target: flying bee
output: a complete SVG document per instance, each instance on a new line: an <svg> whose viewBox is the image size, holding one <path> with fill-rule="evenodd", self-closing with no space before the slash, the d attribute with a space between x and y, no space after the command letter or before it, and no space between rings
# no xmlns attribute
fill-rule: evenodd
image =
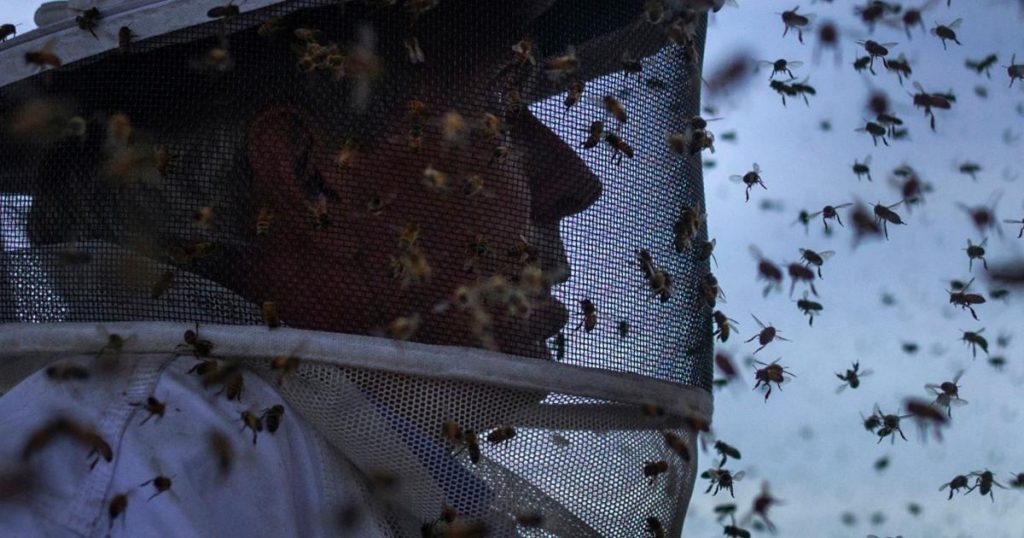
<svg viewBox="0 0 1024 538"><path fill-rule="evenodd" d="M510 426L502 426L487 434L487 440L492 444L498 444L516 437L516 430Z"/></svg>
<svg viewBox="0 0 1024 538"><path fill-rule="evenodd" d="M979 320L972 306L973 305L986 303L986 300L981 294L969 293L967 291L974 279L972 279L959 290L946 290L950 295L949 303L969 310L975 320Z"/></svg>
<svg viewBox="0 0 1024 538"><path fill-rule="evenodd" d="M141 483L138 487L143 487L147 485L152 484L156 492L147 499L151 500L157 496L171 489L173 482L171 478L161 474L145 482Z"/></svg>
<svg viewBox="0 0 1024 538"><path fill-rule="evenodd" d="M579 59L577 58L575 49L571 44L567 49L565 54L551 58L546 63L546 72L549 78L557 81L576 72L579 66Z"/></svg>
<svg viewBox="0 0 1024 538"><path fill-rule="evenodd" d="M951 405L962 405L968 402L960 398L958 381L965 371L960 370L951 381L946 381L939 384L934 384L930 383L925 385L925 389L936 395L935 405L947 408L947 417L951 418Z"/></svg>
<svg viewBox="0 0 1024 538"><path fill-rule="evenodd" d="M822 304L808 299L806 290L803 297L804 298L796 300L796 305L799 310L809 318L809 325L813 327L813 318L817 315L824 309Z"/></svg>
<svg viewBox="0 0 1024 538"><path fill-rule="evenodd" d="M801 254L802 262L809 266L813 266L817 268L818 277L821 278L821 268L824 262L826 261L834 255L834 251L828 251L818 252L808 249L800 248L799 250Z"/></svg>
<svg viewBox="0 0 1024 538"><path fill-rule="evenodd" d="M714 447L715 451L719 453L722 457L718 467L720 468L727 462L728 458L732 458L736 460L741 460L741 454L739 450L732 446L720 440L715 442Z"/></svg>
<svg viewBox="0 0 1024 538"><path fill-rule="evenodd" d="M813 282L815 277L815 272L801 263L791 263L787 265L787 272L791 279L791 283L790 298L798 281L807 282L812 292L816 297L818 295Z"/></svg>
<svg viewBox="0 0 1024 538"><path fill-rule="evenodd" d="M263 423L262 416L258 415L250 410L245 410L240 413L240 419L243 424L241 431L249 428L252 432L252 443L254 447L256 445L258 433L263 431L264 426Z"/></svg>
<svg viewBox="0 0 1024 538"><path fill-rule="evenodd" d="M645 477L649 477L652 479L648 482L652 485L658 475L665 473L669 470L669 465L667 461L663 460L651 462L646 462L643 467L643 473Z"/></svg>
<svg viewBox="0 0 1024 538"><path fill-rule="evenodd" d="M982 169L980 164L968 161L963 163L958 166L958 171L963 174L968 175L973 179L971 180L977 181L976 174Z"/></svg>
<svg viewBox="0 0 1024 538"><path fill-rule="evenodd" d="M233 3L233 0L231 0L229 3L223 6L218 6L210 9L207 13L208 18L217 19L224 19L238 15L240 11L239 6Z"/></svg>
<svg viewBox="0 0 1024 538"><path fill-rule="evenodd" d="M715 359L714 359L716 367L721 371L728 381L738 378L739 371L733 362L730 356L722 352L715 353Z"/></svg>
<svg viewBox="0 0 1024 538"><path fill-rule="evenodd" d="M863 427L868 431L874 434L876 430L881 427L882 423L881 419L878 415L874 413L866 417L861 413L862 423Z"/></svg>
<svg viewBox="0 0 1024 538"><path fill-rule="evenodd" d="M990 69L998 60L997 54L990 54L980 60L971 60L969 59L965 60L965 66L979 74L985 74L987 78L991 79L991 74Z"/></svg>
<svg viewBox="0 0 1024 538"><path fill-rule="evenodd" d="M144 404L140 403L132 403L131 406L143 406L149 414L140 422L140 426L144 424L155 416L159 419L163 418L166 408L166 403L160 401L153 396L149 396Z"/></svg>
<svg viewBox="0 0 1024 538"><path fill-rule="evenodd" d="M958 207L968 214L975 227L980 233L984 233L991 229L1001 236L1003 231L997 224L997 218L995 214L995 207L1001 197L1002 192L992 194L988 205L970 207L960 202L955 203Z"/></svg>
<svg viewBox="0 0 1024 538"><path fill-rule="evenodd" d="M778 330L772 326L763 324L757 317L752 314L755 321L761 328L759 332L744 342L750 342L757 339L760 346L754 353L755 354L767 345L776 339L789 342L789 340L778 335Z"/></svg>
<svg viewBox="0 0 1024 538"><path fill-rule="evenodd" d="M887 128L880 124L872 121L866 121L863 127L855 129L855 132L867 132L872 138L874 146L877 147L877 143L880 138L885 146L889 146L886 136L888 132Z"/></svg>
<svg viewBox="0 0 1024 538"><path fill-rule="evenodd" d="M756 369L755 374L756 383L753 390L756 390L763 385L767 388L764 398L766 402L772 391L771 383L775 383L777 387L781 390L781 384L787 380L785 376L796 377L793 373L785 369L782 365L778 364L781 358L779 358L769 363L764 363L754 359L754 363L764 367Z"/></svg>
<svg viewBox="0 0 1024 538"><path fill-rule="evenodd" d="M946 487L950 488L949 495L947 500L951 500L954 494L959 490L963 488L967 489L965 495L974 488L968 487L968 477L964 475L957 475L951 481L940 486L939 491L943 491Z"/></svg>
<svg viewBox="0 0 1024 538"><path fill-rule="evenodd" d="M852 369L847 369L845 374L835 373L836 377L845 382L837 388L836 392L840 393L848 387L852 389L858 388L860 384L860 378L873 374L872 370L868 369L861 371L859 366L859 362L854 362L852 365Z"/></svg>
<svg viewBox="0 0 1024 538"><path fill-rule="evenodd" d="M875 73L871 64L871 56L864 56L862 57L857 57L852 65L856 72L860 72L867 68L872 74L876 74Z"/></svg>
<svg viewBox="0 0 1024 538"><path fill-rule="evenodd" d="M597 120L592 122L588 130L589 134L588 138L581 144L581 147L588 149L595 147L600 143L604 130L604 122Z"/></svg>
<svg viewBox="0 0 1024 538"><path fill-rule="evenodd" d="M1011 59L1010 65L1002 66L1006 68L1010 81L1009 87L1011 88L1015 79L1020 79L1024 80L1024 64L1015 64L1015 52ZM26 60L28 57L26 54Z"/></svg>
<svg viewBox="0 0 1024 538"><path fill-rule="evenodd" d="M300 358L292 356L277 356L271 359L270 368L273 370L281 371L278 378L278 387L283 384L285 377L297 371L301 363Z"/></svg>
<svg viewBox="0 0 1024 538"><path fill-rule="evenodd" d="M231 443L226 436L217 431L211 431L208 435L208 442L222 477L226 476L230 472L235 460L235 455Z"/></svg>
<svg viewBox="0 0 1024 538"><path fill-rule="evenodd" d="M890 223L898 225L904 225L906 224L897 213L896 213L891 209L903 203L906 200L902 200L894 204L886 206L879 203L873 204L873 212L877 222L881 222L886 239L888 239L887 230L887 224Z"/></svg>
<svg viewBox="0 0 1024 538"><path fill-rule="evenodd" d="M40 50L26 52L24 56L26 64L33 64L41 69L46 67L59 68L62 64L61 59L51 51L57 42L54 40L49 40ZM1012 85L1012 77L1011 82Z"/></svg>
<svg viewBox="0 0 1024 538"><path fill-rule="evenodd" d="M1017 473L1013 475L1010 481L1010 486L1014 488L1024 488L1024 473Z"/></svg>
<svg viewBox="0 0 1024 538"><path fill-rule="evenodd" d="M807 234L809 230L809 226L811 215L811 213L804 209L799 212L797 220L792 223L793 225L798 224L802 224L805 228L805 234Z"/></svg>
<svg viewBox="0 0 1024 538"><path fill-rule="evenodd" d="M0 25L0 42L3 42L16 36L17 32L17 25L8 23Z"/></svg>
<svg viewBox="0 0 1024 538"><path fill-rule="evenodd" d="M734 175L730 176L730 180L737 182L742 182L746 187L746 201L749 201L750 197L749 193L754 186L759 185L766 190L767 188L763 182L761 175L761 170L758 164L754 162L752 169L741 176L739 175Z"/></svg>
<svg viewBox="0 0 1024 538"><path fill-rule="evenodd" d="M993 485L1006 489L1002 484L995 480L992 472L986 469L985 471L976 471L971 473L971 476L976 477L976 483L968 490L970 491L977 488L982 496L988 494L994 503L994 496L992 488Z"/></svg>
<svg viewBox="0 0 1024 538"><path fill-rule="evenodd" d="M605 110L621 123L626 123L628 119L628 116L622 104L612 95L605 95L602 100Z"/></svg>
<svg viewBox="0 0 1024 538"><path fill-rule="evenodd" d="M98 8L93 7L84 11L79 15L75 17L75 21L78 28L89 32L94 38L99 39L95 32L95 28L97 27L102 16Z"/></svg>
<svg viewBox="0 0 1024 538"><path fill-rule="evenodd" d="M590 299L586 298L580 301L581 313L583 315L583 319L576 327L577 332L582 326L586 332L590 332L595 328L598 321L597 310L595 304Z"/></svg>
<svg viewBox="0 0 1024 538"><path fill-rule="evenodd" d="M809 215L809 218L814 218L821 214L826 233L829 232L828 224L828 220L835 219L842 227L843 225L837 210L854 205L851 203L844 203L837 205L825 205L822 210Z"/></svg>
<svg viewBox="0 0 1024 538"><path fill-rule="evenodd" d="M793 9L784 11L780 15L785 27L783 37L785 37L789 30L793 29L797 32L798 40L802 45L803 41L803 29L808 27L814 19L813 15L806 15L798 13L799 5Z"/></svg>
<svg viewBox="0 0 1024 538"><path fill-rule="evenodd" d="M121 516L126 510L128 503L128 495L123 493L122 494L118 494L113 497L108 504L108 510L109 522L108 529L112 529L114 522L114 520Z"/></svg>
<svg viewBox="0 0 1024 538"><path fill-rule="evenodd" d="M947 49L946 44L947 40L955 42L958 46L963 44L958 41L955 31L959 27L963 20L959 18L947 25L937 24L929 32L941 39L944 50Z"/></svg>
<svg viewBox="0 0 1024 538"><path fill-rule="evenodd" d="M966 343L972 349L972 357L976 357L977 348L978 350L979 346L986 355L989 353L988 348L988 341L981 334L986 330L983 328L976 331L961 331L962 335L960 339Z"/></svg>
<svg viewBox="0 0 1024 538"><path fill-rule="evenodd" d="M879 438L878 444L886 437L890 437L893 444L895 441L895 434L898 433L905 441L907 440L900 426L900 421L905 418L908 418L912 415L906 415L884 414L876 404L875 407L875 413L880 420L880 427L876 433Z"/></svg>
<svg viewBox="0 0 1024 538"><path fill-rule="evenodd" d="M666 538L666 532L663 525L660 520L656 517L651 516L646 519L645 524L645 531L654 535L654 538Z"/></svg>
<svg viewBox="0 0 1024 538"><path fill-rule="evenodd" d="M62 362L57 364L47 367L45 371L46 376L50 379L57 382L73 380L81 380L88 379L90 375L88 370L77 365L65 362Z"/></svg>
<svg viewBox="0 0 1024 538"><path fill-rule="evenodd" d="M717 495L718 492L723 489L730 492L731 497L735 497L733 489L734 482L741 480L745 475L745 471L740 471L734 474L730 471L725 469L716 469L712 468L707 470L701 474L701 478L708 479L710 483L705 493L710 493L713 487L714 489L713 495Z"/></svg>
<svg viewBox="0 0 1024 538"><path fill-rule="evenodd" d="M634 149L618 135L609 131L604 136L605 140L613 149L611 160L617 164L621 163L623 155L631 159L634 159Z"/></svg>
<svg viewBox="0 0 1024 538"><path fill-rule="evenodd" d="M809 105L808 95L816 95L816 89L812 86L808 84L809 77L805 77L803 81L790 83L790 88L794 94L802 97L806 105Z"/></svg>
<svg viewBox="0 0 1024 538"><path fill-rule="evenodd" d="M872 40L868 40L864 41L857 41L858 44L862 45L869 56L869 65L873 68L873 62L875 58L881 58L884 66L887 62L886 57L889 53L891 48L897 45L897 43L885 43L881 44Z"/></svg>
<svg viewBox="0 0 1024 538"><path fill-rule="evenodd" d="M569 87L563 104L567 110L573 107L580 101L584 90L584 83L578 80L574 80Z"/></svg>
<svg viewBox="0 0 1024 538"><path fill-rule="evenodd" d="M796 61L791 61L784 59L778 59L773 61L763 60L758 62L759 65L766 66L771 66L772 70L770 76L770 80L774 79L775 74L784 73L788 75L790 79L794 79L795 77L790 69L796 69L802 66L804 62Z"/></svg>
<svg viewBox="0 0 1024 538"><path fill-rule="evenodd" d="M716 328L713 334L715 336L723 343L727 341L734 328L734 324L739 324L735 320L727 317L724 313L719 310L715 310L712 315Z"/></svg>
<svg viewBox="0 0 1024 538"><path fill-rule="evenodd" d="M914 82L913 86L918 91L912 97L914 106L923 109L925 116L930 118L930 127L935 132L935 117L933 109L950 110L953 100L949 99L949 95L936 93L927 93L918 82Z"/></svg>
<svg viewBox="0 0 1024 538"><path fill-rule="evenodd" d="M985 259L985 249L984 247L987 242L987 237L979 244L973 244L969 238L967 241L967 246L964 250L969 258L969 270L973 270L973 259L980 259L983 263L984 268L988 270L987 263Z"/></svg>
<svg viewBox="0 0 1024 538"><path fill-rule="evenodd" d="M753 257L757 260L758 280L765 280L767 283L762 295L767 296L772 289L781 290L781 286L783 279L783 273L779 266L765 257L758 247L751 245L750 250Z"/></svg>
<svg viewBox="0 0 1024 538"><path fill-rule="evenodd" d="M783 105L786 106L786 97L797 97L799 94L793 86L785 82L777 80L771 80L769 84L770 89L771 89L781 96Z"/></svg>

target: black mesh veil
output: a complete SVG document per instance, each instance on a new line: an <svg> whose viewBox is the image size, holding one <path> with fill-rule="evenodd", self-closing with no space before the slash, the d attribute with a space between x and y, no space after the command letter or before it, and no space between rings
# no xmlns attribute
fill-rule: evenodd
<svg viewBox="0 0 1024 538"><path fill-rule="evenodd" d="M371 491L380 472L397 478L397 493L370 495L382 504L380 527L407 536L448 504L502 536L637 536L657 525L678 534L695 477L694 435L710 421L711 315L718 292L709 268L699 153L714 142L698 120L705 13L667 1L383 1L323 2L302 0L217 17L161 35L122 36L122 45L0 87L0 327L22 352L38 352L39 330L64 327L72 355L97 351L112 333L136 335L124 352L176 347L189 326L214 342L218 361L238 359L270 380L282 375L274 356L302 357L301 365L280 391L335 452L362 472ZM405 430L423 432L447 455L441 462L423 456ZM465 434L445 436L449 424L480 432L483 458L476 458ZM0 55L44 50L22 37ZM484 439L504 426L513 427L516 437L491 443ZM116 40L120 24L109 23L100 39ZM18 379L4 371L6 388ZM32 368L12 359L24 375Z"/></svg>

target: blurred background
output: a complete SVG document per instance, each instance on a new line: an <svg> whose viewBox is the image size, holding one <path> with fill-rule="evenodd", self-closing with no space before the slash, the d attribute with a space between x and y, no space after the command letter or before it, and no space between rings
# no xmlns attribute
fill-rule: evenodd
<svg viewBox="0 0 1024 538"><path fill-rule="evenodd" d="M711 17L704 61L706 78L732 60L803 62L791 74L817 89L815 95L782 98L769 86L772 67L765 65L725 91L705 93L705 118L720 118L707 126L716 136L716 152L703 154L709 237L716 239L714 271L727 298L717 307L739 323L730 339L716 347L742 369L739 378L715 390L715 437L741 450L742 458L725 466L747 475L735 485L735 500L726 493L703 494L708 482L699 479L684 531L686 536L717 536L729 520L717 521L714 506L734 501L742 517L766 482L782 504L768 511L781 536L1024 537L1024 490L1010 488L1011 474L1024 472L1024 388L1021 290L991 282L980 259L970 269L965 247L984 242L989 266L1024 258L1024 239L1016 238L1021 225L1001 222L1024 219L1024 80L1010 86L1006 68L1013 54L1024 64L1024 3L1012 0L936 0L902 5L921 9L925 29L962 20L955 32L962 45L942 41L927 30L879 21L872 32L861 16L865 2L742 0ZM861 425L876 404L886 413L902 413L905 397L934 398L924 385L952 380L962 370L960 396L969 403L955 408L941 441L922 435L908 418L901 426L909 440L881 441ZM892 207L907 224L888 226L888 236L855 241L850 206L839 210L845 227L832 220L827 234L819 216L802 225L799 215L846 203L893 205L902 199L894 170L909 165L931 189L920 204ZM781 290L764 295L751 245L781 267L800 260L800 249L835 252L822 267L823 278L815 283L823 309L811 326L795 304L806 286L789 295L788 277ZM796 376L766 400L754 387L756 341L744 343L760 330L752 314L791 341L774 341L756 355L764 363L777 359ZM866 105L873 91L887 94L891 112L903 120L907 135L886 145L857 130L875 116ZM913 70L902 82L876 59L873 73L854 70L853 62L867 53L856 41L869 39L891 46L890 59L903 54ZM1010 489L994 489L994 501L975 492L950 499L938 488L956 476L986 469ZM913 99L915 81L927 91L955 95L950 110L935 110L935 132ZM974 280L970 290L989 299L975 308L980 319L948 303L951 280ZM2 0L0 21L17 25L19 34L33 29L34 2ZM784 38L781 12L794 9L816 17L800 43L793 29ZM856 388L837 393L838 377L855 363L874 372ZM766 190L755 186L746 202L743 185L729 179L749 171L757 162ZM993 209L998 224L988 229L976 229L965 207ZM839 30L837 49L822 48L817 31L828 20ZM961 334L982 329L989 346L974 357ZM990 78L964 64L996 54ZM853 174L852 166L869 158L871 179ZM700 453L702 470L716 465L716 453ZM583 220L566 219L562 226L583 226Z"/></svg>

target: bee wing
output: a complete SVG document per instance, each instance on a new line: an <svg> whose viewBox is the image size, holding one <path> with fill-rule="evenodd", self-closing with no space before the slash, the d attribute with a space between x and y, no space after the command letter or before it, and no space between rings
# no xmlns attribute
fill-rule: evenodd
<svg viewBox="0 0 1024 538"><path fill-rule="evenodd" d="M863 162L863 163L865 166L869 166L872 160L872 155L870 154L866 156Z"/></svg>
<svg viewBox="0 0 1024 538"><path fill-rule="evenodd" d="M835 251L822 251L824 252L819 252L817 253L822 259L827 261L829 259L835 254ZM841 206L837 206L837 208L839 207L843 207ZM850 205L848 204L843 204L846 205Z"/></svg>
<svg viewBox="0 0 1024 538"><path fill-rule="evenodd" d="M969 402L966 400L959 398L951 398L948 403L951 405L961 407L959 406L967 405Z"/></svg>
<svg viewBox="0 0 1024 538"><path fill-rule="evenodd" d="M760 60L756 63L758 63L758 65L769 66L773 66L775 62L774 61L764 60Z"/></svg>
<svg viewBox="0 0 1024 538"><path fill-rule="evenodd" d="M965 370L961 369L957 373L951 381L955 384L959 381L963 374L964 374Z"/></svg>
<svg viewBox="0 0 1024 538"><path fill-rule="evenodd" d="M745 475L745 471L740 471L732 475L732 477L733 481L737 481L742 480L742 479Z"/></svg>
<svg viewBox="0 0 1024 538"><path fill-rule="evenodd" d="M962 22L962 18L958 18L955 20L946 26L947 27L954 30L958 29Z"/></svg>
<svg viewBox="0 0 1024 538"><path fill-rule="evenodd" d="M888 49L892 48L898 45L898 43L894 42L888 42L886 43L881 43L881 47L882 46Z"/></svg>
<svg viewBox="0 0 1024 538"><path fill-rule="evenodd" d="M848 384L844 383L840 385L836 389L835 393L838 394L842 393L848 386Z"/></svg>
<svg viewBox="0 0 1024 538"><path fill-rule="evenodd" d="M941 486L940 485L939 491L942 491L948 487L950 487L950 483L946 483Z"/></svg>
<svg viewBox="0 0 1024 538"><path fill-rule="evenodd" d="M865 369L865 370L859 373L858 376L861 377L869 376L873 374L873 370L869 369Z"/></svg>
<svg viewBox="0 0 1024 538"><path fill-rule="evenodd" d="M737 182L742 182L743 178L743 176L739 175L730 175L729 177L730 181Z"/></svg>
<svg viewBox="0 0 1024 538"><path fill-rule="evenodd" d="M759 165L755 162L752 168L754 172L759 174L761 170L760 169Z"/></svg>
<svg viewBox="0 0 1024 538"><path fill-rule="evenodd" d="M787 61L787 68L793 69L797 69L803 65L803 62L799 61Z"/></svg>
<svg viewBox="0 0 1024 538"><path fill-rule="evenodd" d="M926 390L930 391L936 395L944 393L943 392L938 384L929 383L925 385L924 384L925 391Z"/></svg>
<svg viewBox="0 0 1024 538"><path fill-rule="evenodd" d="M913 86L918 92L922 93L926 93L925 91L919 82L915 81L914 83L913 81Z"/></svg>

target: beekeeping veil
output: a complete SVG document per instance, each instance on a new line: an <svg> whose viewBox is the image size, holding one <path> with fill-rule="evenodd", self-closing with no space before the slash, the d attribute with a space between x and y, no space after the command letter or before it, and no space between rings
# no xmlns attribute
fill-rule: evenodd
<svg viewBox="0 0 1024 538"><path fill-rule="evenodd" d="M699 159L666 144L667 133L683 133L698 108L706 2L558 0L246 1L99 1L101 17L92 32L64 19L4 43L0 52L0 112L4 129L0 151L0 379L5 390L33 371L63 356L96 354L115 333L125 339L122 362L142 354L175 353L194 361L181 335L196 324L218 360L240 360L273 383L328 447L323 465L350 464L370 483L381 529L407 536L451 505L464 519L484 521L495 536L639 536L655 517L669 535L679 534L695 477L695 435L710 421L711 339L708 259L694 246L708 238L701 220L679 244L681 207L699 211L703 198ZM275 356L301 360L295 373L271 367ZM468 434L479 433L479 458ZM328 511L338 493L325 491Z"/></svg>

